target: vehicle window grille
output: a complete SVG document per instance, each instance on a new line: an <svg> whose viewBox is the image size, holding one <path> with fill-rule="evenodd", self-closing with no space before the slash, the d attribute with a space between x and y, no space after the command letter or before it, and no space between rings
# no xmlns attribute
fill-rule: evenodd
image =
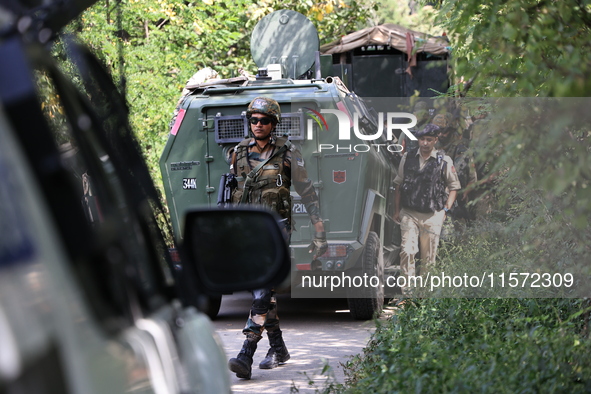
<svg viewBox="0 0 591 394"><path fill-rule="evenodd" d="M229 116L215 116L215 139L217 143L241 142L248 134L248 125L246 117L242 115L233 115Z"/></svg>
<svg viewBox="0 0 591 394"><path fill-rule="evenodd" d="M281 121L278 125L276 133L278 135L288 135L290 140L304 140L304 126L303 115L300 111L296 113L286 113L282 114Z"/></svg>
<svg viewBox="0 0 591 394"><path fill-rule="evenodd" d="M239 142L248 135L248 121L244 115L218 116L215 117L215 137L216 143L228 143ZM296 113L286 113L282 114L281 121L277 126L276 135L288 135L290 140L304 140L304 126L303 115L300 111Z"/></svg>

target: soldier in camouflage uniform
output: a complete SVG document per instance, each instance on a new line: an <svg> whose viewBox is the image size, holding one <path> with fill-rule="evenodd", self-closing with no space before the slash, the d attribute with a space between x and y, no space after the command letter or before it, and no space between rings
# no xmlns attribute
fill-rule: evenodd
<svg viewBox="0 0 591 394"><path fill-rule="evenodd" d="M497 174L491 172L490 163L482 157L479 158L477 153L474 158L477 176L479 184L476 190L471 194L471 198L476 201L474 208L474 215L489 215L492 211L496 197ZM489 145L493 133L489 115L490 108L488 103L484 102L481 106L478 107L475 114L472 119L473 123L470 126L470 133L474 147L483 147Z"/></svg>
<svg viewBox="0 0 591 394"><path fill-rule="evenodd" d="M468 150L470 141L462 136L451 114L447 112L438 113L431 122L439 127L438 141L434 149L443 150L452 160L457 172L463 191L458 193L457 203L450 213L455 221L460 219L469 220L472 218L468 207L469 197L469 185L474 184L477 180L477 175L476 170L472 156Z"/></svg>
<svg viewBox="0 0 591 394"><path fill-rule="evenodd" d="M424 268L428 268L434 264L442 227L446 214L454 204L457 192L461 187L451 158L443 153L434 149L437 139L438 125L428 124L416 134L419 141L418 149L408 151L403 157L400 164L398 174L394 180L396 185L394 221L400 224L402 238L400 256L401 275L407 278L417 275L416 269L415 254L420 251L421 262ZM405 286L401 286L404 295L409 295L410 289L408 281Z"/></svg>
<svg viewBox="0 0 591 394"><path fill-rule="evenodd" d="M301 154L286 137L276 137L273 132L281 116L279 104L275 100L264 97L257 97L248 105L247 116L254 138L247 138L236 146L231 164L231 172L237 176L238 186L233 192L232 199L234 203L261 204L269 207L280 215L285 221L288 234L291 228L291 204L290 187L293 182L296 192L300 195L315 228L315 234L310 252L314 252L313 259L323 254L328 247L323 223L320 217L318 198L311 181L308 177ZM248 320L243 332L247 337L238 356L229 360L229 368L240 378L251 379L253 356L265 329L271 346L265 358L259 365L260 369L271 369L287 361L290 356L283 340L278 318L276 302L273 289L262 289L253 291L253 302Z"/></svg>

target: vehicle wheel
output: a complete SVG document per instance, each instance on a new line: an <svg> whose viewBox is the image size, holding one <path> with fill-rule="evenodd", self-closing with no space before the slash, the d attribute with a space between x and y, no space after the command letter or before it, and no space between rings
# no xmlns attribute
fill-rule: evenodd
<svg viewBox="0 0 591 394"><path fill-rule="evenodd" d="M210 296L204 297L200 300L198 309L202 312L206 314L210 319L214 320L218 314L221 306L222 296Z"/></svg>
<svg viewBox="0 0 591 394"><path fill-rule="evenodd" d="M350 313L354 319L361 320L366 320L371 319L380 315L383 307L384 299L384 269L383 256L379 236L374 232L370 232L361 258L361 276L367 275L367 286L355 287L348 289L347 296ZM377 278L379 281L371 280L372 277ZM370 284L378 284L374 287Z"/></svg>

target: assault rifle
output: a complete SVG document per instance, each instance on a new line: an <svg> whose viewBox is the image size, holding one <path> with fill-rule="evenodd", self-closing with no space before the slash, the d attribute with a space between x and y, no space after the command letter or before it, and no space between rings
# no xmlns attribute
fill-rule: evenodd
<svg viewBox="0 0 591 394"><path fill-rule="evenodd" d="M218 191L217 205L222 208L231 206L232 193L238 184L235 175L230 173L226 173L221 176Z"/></svg>

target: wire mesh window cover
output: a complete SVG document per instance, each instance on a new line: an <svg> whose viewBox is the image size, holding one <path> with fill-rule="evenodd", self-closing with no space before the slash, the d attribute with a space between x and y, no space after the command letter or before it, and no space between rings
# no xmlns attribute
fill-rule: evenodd
<svg viewBox="0 0 591 394"><path fill-rule="evenodd" d="M222 143L239 142L248 135L248 122L245 116L239 115L233 115L229 116L215 116L215 137L216 143ZM277 126L275 134L279 136L287 135L290 140L303 140L305 135L303 115L300 111L296 113L286 113L282 114L281 121Z"/></svg>
<svg viewBox="0 0 591 394"><path fill-rule="evenodd" d="M244 139L248 134L248 123L246 117L241 115L233 115L229 116L215 116L215 138L217 143L239 142Z"/></svg>
<svg viewBox="0 0 591 394"><path fill-rule="evenodd" d="M299 112L295 113L288 113L282 114L281 122L277 125L275 134L279 136L286 135L288 136L290 140L303 140L305 134L303 117L303 113Z"/></svg>

